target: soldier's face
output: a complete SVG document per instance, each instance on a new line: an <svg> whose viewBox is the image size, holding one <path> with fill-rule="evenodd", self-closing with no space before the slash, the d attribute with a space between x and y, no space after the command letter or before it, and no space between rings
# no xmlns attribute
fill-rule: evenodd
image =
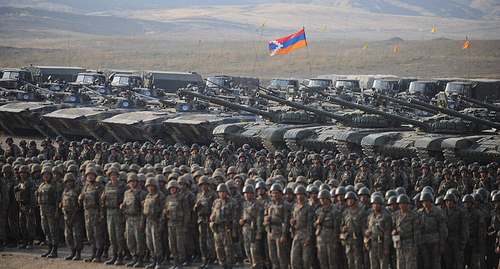
<svg viewBox="0 0 500 269"><path fill-rule="evenodd" d="M90 182L94 182L96 178L96 175L92 173L90 173L86 175L86 180Z"/></svg>
<svg viewBox="0 0 500 269"><path fill-rule="evenodd" d="M409 204L407 203L401 203L400 202L399 207L402 211L406 211L408 208Z"/></svg>
<svg viewBox="0 0 500 269"><path fill-rule="evenodd" d="M46 172L42 174L42 178L46 181L49 181L50 180L52 176L51 173Z"/></svg>
<svg viewBox="0 0 500 269"><path fill-rule="evenodd" d="M247 201L250 201L254 199L255 195L255 194L251 192L247 192L243 194L245 195L244 196Z"/></svg>
<svg viewBox="0 0 500 269"><path fill-rule="evenodd" d="M465 202L464 206L465 206L466 209L472 209L473 205L473 202Z"/></svg>
<svg viewBox="0 0 500 269"><path fill-rule="evenodd" d="M204 183L202 184L201 185L201 189L205 192L208 190L209 186L208 184Z"/></svg>
<svg viewBox="0 0 500 269"><path fill-rule="evenodd" d="M306 194L305 194L301 193L303 194L296 194L296 198L301 202L303 202L305 200Z"/></svg>
<svg viewBox="0 0 500 269"><path fill-rule="evenodd" d="M309 197L314 200L318 197L318 193L316 192L310 192Z"/></svg>
<svg viewBox="0 0 500 269"><path fill-rule="evenodd" d="M347 199L347 204L348 206L352 206L356 203L356 199L352 198L348 198L350 199Z"/></svg>
<svg viewBox="0 0 500 269"><path fill-rule="evenodd" d="M178 190L178 188L171 187L170 190L169 188L170 193L174 195L175 194L177 194Z"/></svg>
<svg viewBox="0 0 500 269"><path fill-rule="evenodd" d="M340 194L335 197L337 197L337 201L342 202L346 201L345 200L345 195L344 194Z"/></svg>
<svg viewBox="0 0 500 269"><path fill-rule="evenodd" d="M321 200L320 198L320 201L322 205L322 206L326 206L330 205L330 199L326 198L322 198Z"/></svg>
<svg viewBox="0 0 500 269"><path fill-rule="evenodd" d="M218 194L219 198L224 199L226 199L228 196L228 192L226 191L219 191Z"/></svg>
<svg viewBox="0 0 500 269"><path fill-rule="evenodd" d="M495 209L500 209L500 201L495 201L497 202L493 202Z"/></svg>
<svg viewBox="0 0 500 269"><path fill-rule="evenodd" d="M363 203L367 203L369 200L369 196L367 195L360 195L359 197L361 202Z"/></svg>
<svg viewBox="0 0 500 269"><path fill-rule="evenodd" d="M259 195L264 195L266 193L266 189L264 188L258 188L257 191Z"/></svg>
<svg viewBox="0 0 500 269"><path fill-rule="evenodd" d="M276 200L280 200L282 196L282 192L280 191L274 190L276 191L272 191L271 193L272 197Z"/></svg>
<svg viewBox="0 0 500 269"><path fill-rule="evenodd" d="M156 191L156 186L152 185L148 185L147 188L150 193L155 193Z"/></svg>
<svg viewBox="0 0 500 269"><path fill-rule="evenodd" d="M138 184L138 181L134 180L131 181L127 184L133 189L137 188Z"/></svg>
<svg viewBox="0 0 500 269"><path fill-rule="evenodd" d="M424 208L429 209L430 209L432 205L432 201L428 200L427 201L423 201L422 204Z"/></svg>
<svg viewBox="0 0 500 269"><path fill-rule="evenodd" d="M65 185L70 189L72 189L74 186L74 181L72 180L67 180Z"/></svg>
<svg viewBox="0 0 500 269"><path fill-rule="evenodd" d="M379 203L372 203L372 209L376 212L380 212L381 206L381 204Z"/></svg>

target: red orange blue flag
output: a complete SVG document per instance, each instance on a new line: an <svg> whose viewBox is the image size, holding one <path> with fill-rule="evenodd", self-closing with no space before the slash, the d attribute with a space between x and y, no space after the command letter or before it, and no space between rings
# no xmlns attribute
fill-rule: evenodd
<svg viewBox="0 0 500 269"><path fill-rule="evenodd" d="M294 50L302 47L307 46L306 36L305 33L305 29L303 29L296 33L289 36L277 39L269 42L269 52L271 56L282 54L286 54Z"/></svg>

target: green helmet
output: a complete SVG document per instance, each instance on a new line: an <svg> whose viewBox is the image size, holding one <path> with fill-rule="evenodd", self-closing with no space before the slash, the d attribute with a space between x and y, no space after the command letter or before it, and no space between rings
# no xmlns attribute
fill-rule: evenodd
<svg viewBox="0 0 500 269"><path fill-rule="evenodd" d="M380 195L376 195L372 197L371 198L370 202L373 204L374 203L378 203L383 204L384 202L384 201L383 197L379 196ZM395 196L390 196L393 197Z"/></svg>
<svg viewBox="0 0 500 269"><path fill-rule="evenodd" d="M457 202L457 198L454 194L450 192L451 193L447 193L444 198L444 201L446 201L450 200L456 203Z"/></svg>
<svg viewBox="0 0 500 269"><path fill-rule="evenodd" d="M458 201L458 199L460 196L460 195L459 191L455 188L451 188L447 190L446 194L450 193L454 194L457 199ZM456 200L455 202L457 202ZM446 198L445 199L446 201Z"/></svg>
<svg viewBox="0 0 500 269"><path fill-rule="evenodd" d="M470 202L474 203L475 201L474 197L470 194L466 194L462 199L462 201L463 203Z"/></svg>
<svg viewBox="0 0 500 269"><path fill-rule="evenodd" d="M180 189L180 185L177 181L173 180L172 180L170 181L169 181L167 185L167 189L175 188Z"/></svg>
<svg viewBox="0 0 500 269"><path fill-rule="evenodd" d="M256 183L256 185L255 189L264 188L266 190L268 190L268 187L264 181L260 181Z"/></svg>
<svg viewBox="0 0 500 269"><path fill-rule="evenodd" d="M440 197L437 197L435 201L435 205L440 205L444 203L444 198L442 196L438 196Z"/></svg>
<svg viewBox="0 0 500 269"><path fill-rule="evenodd" d="M301 185L300 185L296 187L294 191L294 194L306 194L307 192L305 187Z"/></svg>
<svg viewBox="0 0 500 269"><path fill-rule="evenodd" d="M479 188L476 192L480 194L483 198L483 201L486 201L488 198L488 191L484 188Z"/></svg>
<svg viewBox="0 0 500 269"><path fill-rule="evenodd" d="M12 173L13 171L12 166L9 164L5 164L2 168L2 173Z"/></svg>
<svg viewBox="0 0 500 269"><path fill-rule="evenodd" d="M180 185L182 183L185 184L189 186L190 184L189 175L187 174L185 174L181 176L177 180Z"/></svg>
<svg viewBox="0 0 500 269"><path fill-rule="evenodd" d="M355 192L351 191L348 191L345 196L345 200L349 199L353 199L358 200L358 197Z"/></svg>
<svg viewBox="0 0 500 269"><path fill-rule="evenodd" d="M19 173L20 173L24 172L29 174L30 172L30 170L28 166L26 165L22 165L19 169ZM4 167L9 166L11 170L13 168L9 165L5 165Z"/></svg>
<svg viewBox="0 0 500 269"><path fill-rule="evenodd" d="M401 187L397 187L395 191L399 194L398 195L402 194L406 194L406 192L405 188Z"/></svg>
<svg viewBox="0 0 500 269"><path fill-rule="evenodd" d="M41 172L42 174L44 173L48 173L52 174L52 168L51 166L47 166L47 165L43 167Z"/></svg>
<svg viewBox="0 0 500 269"><path fill-rule="evenodd" d="M145 186L148 187L150 185L154 186L158 188L158 184L157 180L153 177L148 177L150 178L147 178Z"/></svg>
<svg viewBox="0 0 500 269"><path fill-rule="evenodd" d="M348 185L346 186L346 190L347 192L351 191L355 193L356 193L356 191L353 185Z"/></svg>
<svg viewBox="0 0 500 269"><path fill-rule="evenodd" d="M331 199L331 195L329 190L323 189L325 190L321 190L318 195L318 198L321 199Z"/></svg>
<svg viewBox="0 0 500 269"><path fill-rule="evenodd" d="M109 168L107 172L108 176L110 176L110 174L114 173L118 175L119 175L119 171L120 173L119 169L113 166Z"/></svg>
<svg viewBox="0 0 500 269"><path fill-rule="evenodd" d="M127 176L127 183L129 183L131 181L138 181L138 177L137 174L133 173L129 173Z"/></svg>
<svg viewBox="0 0 500 269"><path fill-rule="evenodd" d="M398 194L395 190L388 190L385 194L385 199L389 199L390 197L395 196L396 196L397 198Z"/></svg>
<svg viewBox="0 0 500 269"><path fill-rule="evenodd" d="M368 196L370 195L370 191L369 189L365 187L361 187L358 191L358 196L364 195L368 195Z"/></svg>
<svg viewBox="0 0 500 269"><path fill-rule="evenodd" d="M71 173L69 173L65 175L64 178L64 183L67 183L65 182L72 180L70 181L75 181L75 176Z"/></svg>
<svg viewBox="0 0 500 269"><path fill-rule="evenodd" d="M492 202L500 202L500 193L496 193L492 198Z"/></svg>
<svg viewBox="0 0 500 269"><path fill-rule="evenodd" d="M225 191L229 191L229 189L228 185L224 183L220 183L217 187L217 192Z"/></svg>
<svg viewBox="0 0 500 269"><path fill-rule="evenodd" d="M397 204L397 198L399 197L393 196L389 198L387 202L388 206L389 205Z"/></svg>
<svg viewBox="0 0 500 269"><path fill-rule="evenodd" d="M305 177L303 176L298 176L296 179L296 183L301 183L299 182L307 183L307 181Z"/></svg>
<svg viewBox="0 0 500 269"><path fill-rule="evenodd" d="M336 187L335 193L336 197L338 195L346 194L347 192L348 191L344 188L346 187L340 186L337 189Z"/></svg>
<svg viewBox="0 0 500 269"><path fill-rule="evenodd" d="M410 197L408 195L404 194L400 194L397 198L397 201L396 201L398 204L403 203L410 203Z"/></svg>
<svg viewBox="0 0 500 269"><path fill-rule="evenodd" d="M201 176L198 180L198 185L206 184L210 184L210 180L208 176Z"/></svg>
<svg viewBox="0 0 500 269"><path fill-rule="evenodd" d="M255 189L253 185L245 185L243 188L242 193L255 193Z"/></svg>
<svg viewBox="0 0 500 269"><path fill-rule="evenodd" d="M274 191L278 191L283 192L283 186L279 183L274 183L271 187L271 189L269 190Z"/></svg>
<svg viewBox="0 0 500 269"><path fill-rule="evenodd" d="M431 201L431 203L434 199L433 195L431 194L433 193L427 192L422 192L421 196L420 197L420 201Z"/></svg>
<svg viewBox="0 0 500 269"><path fill-rule="evenodd" d="M306 191L309 193L314 192L319 193L319 189L316 185L312 184L311 184L307 186Z"/></svg>

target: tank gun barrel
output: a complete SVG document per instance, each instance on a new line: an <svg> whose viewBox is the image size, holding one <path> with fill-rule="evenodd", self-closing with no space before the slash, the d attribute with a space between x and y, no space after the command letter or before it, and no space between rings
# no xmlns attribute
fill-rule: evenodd
<svg viewBox="0 0 500 269"><path fill-rule="evenodd" d="M467 102L478 105L488 109L488 110L495 111L500 111L500 107L490 104L486 103L470 98L463 95L458 95L457 99L462 100L467 101Z"/></svg>
<svg viewBox="0 0 500 269"><path fill-rule="evenodd" d="M403 100L396 98L384 95L374 92L370 94L376 98L384 99L398 104L401 105L428 112L433 114L437 114L440 113L436 110L421 106L415 104L409 103Z"/></svg>
<svg viewBox="0 0 500 269"><path fill-rule="evenodd" d="M325 97L328 97L329 95L319 90L312 88L307 85L303 84L305 83L300 83L300 85L301 85L307 88L307 89L319 94Z"/></svg>
<svg viewBox="0 0 500 269"><path fill-rule="evenodd" d="M253 83L251 84L255 86L259 89L267 93L269 93L273 94L278 95L279 93L273 90L268 89L261 86L255 83Z"/></svg>
<svg viewBox="0 0 500 269"><path fill-rule="evenodd" d="M223 100L219 98L208 96L203 95L196 92L190 91L183 89L179 89L178 93L182 94L187 95L208 101L208 102L212 103L233 109L238 110L246 111L250 113L262 116L268 119L274 118L270 112L268 112L257 109L233 103Z"/></svg>
<svg viewBox="0 0 500 269"><path fill-rule="evenodd" d="M420 128L426 128L427 126L426 124L417 120L415 120L397 115L396 115L381 111L377 109L352 103L341 99L328 96L327 99L328 101L347 107L357 109L373 114L380 115L384 117L416 126Z"/></svg>
<svg viewBox="0 0 500 269"><path fill-rule="evenodd" d="M347 124L349 122L348 121L345 117L334 114L334 113L318 109L307 106L294 102L273 96L257 92L255 97L260 97L273 101L277 102L281 104L300 109L308 111L325 117L334 119L339 122L343 124Z"/></svg>
<svg viewBox="0 0 500 269"><path fill-rule="evenodd" d="M408 102L433 109L434 109L445 114L446 114L457 117L487 126L495 129L500 130L500 124L490 121L472 116L467 115L447 108L444 108L436 106L410 98L409 97Z"/></svg>

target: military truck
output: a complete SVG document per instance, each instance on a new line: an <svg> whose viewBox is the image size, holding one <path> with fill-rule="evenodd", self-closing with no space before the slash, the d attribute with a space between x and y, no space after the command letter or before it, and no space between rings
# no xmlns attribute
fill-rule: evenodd
<svg viewBox="0 0 500 269"><path fill-rule="evenodd" d="M112 76L111 83L110 83L112 87L121 88L131 88L129 89L136 88L142 88L143 84L142 77L138 75L121 73L117 73L113 75Z"/></svg>
<svg viewBox="0 0 500 269"><path fill-rule="evenodd" d="M207 78L207 82L206 87L209 88L218 88L222 87L229 88L233 88L237 87L243 89L252 91L256 89L260 83L259 78L249 77L232 76L224 75L219 75Z"/></svg>
<svg viewBox="0 0 500 269"><path fill-rule="evenodd" d="M450 82L446 84L445 92L447 96L453 98L459 95L463 96L483 102L486 101L491 102L496 100L500 100L500 81L496 80L488 80L480 80L458 81Z"/></svg>
<svg viewBox="0 0 500 269"><path fill-rule="evenodd" d="M343 89L350 90L354 92L360 92L361 90L359 82L359 80L351 79L339 79L335 81L335 88L338 89Z"/></svg>
<svg viewBox="0 0 500 269"><path fill-rule="evenodd" d="M27 81L33 83L34 83L33 79L31 75L27 70L11 68L7 68L9 69L4 69L2 72L2 76L0 80L0 87L4 88L5 89L18 89L23 85L24 85L23 81Z"/></svg>
<svg viewBox="0 0 500 269"><path fill-rule="evenodd" d="M195 72L175 72L153 71L141 71L135 73L141 76L145 87L151 89L161 89L167 93L174 93L180 88L186 88L189 84L194 85L201 87L204 83L203 79L200 75Z"/></svg>
<svg viewBox="0 0 500 269"><path fill-rule="evenodd" d="M72 82L76 81L78 74L86 72L86 69L78 67L71 67L49 66L36 66L32 65L28 67L23 67L23 69L28 70L31 74L34 82L41 84L41 83L60 82L58 83L68 82Z"/></svg>

